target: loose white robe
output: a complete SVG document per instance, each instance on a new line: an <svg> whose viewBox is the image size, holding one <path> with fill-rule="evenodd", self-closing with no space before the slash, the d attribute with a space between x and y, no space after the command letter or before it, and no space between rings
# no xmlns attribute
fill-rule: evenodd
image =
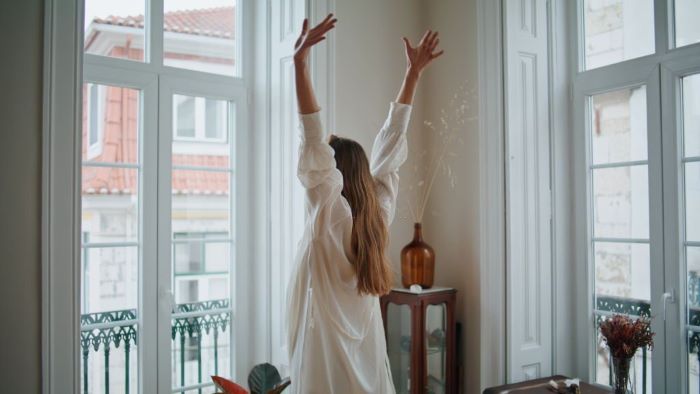
<svg viewBox="0 0 700 394"><path fill-rule="evenodd" d="M336 167L333 150L329 145L318 113L300 116L302 130L298 176L306 191L307 222L289 287L288 298L288 342L290 357L291 393L353 394L358 393L382 394L395 392L388 361L386 344L378 296L359 296L356 286L356 277L351 260L353 253L350 245L353 220L349 204L341 194L343 183L342 175ZM370 164L383 214L387 225L394 219L399 180L398 169L407 158L406 131L412 106L391 102L389 116L374 142Z"/></svg>

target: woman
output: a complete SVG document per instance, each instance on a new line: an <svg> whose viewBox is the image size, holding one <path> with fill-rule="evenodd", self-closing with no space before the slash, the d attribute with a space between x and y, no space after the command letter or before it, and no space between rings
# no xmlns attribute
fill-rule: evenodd
<svg viewBox="0 0 700 394"><path fill-rule="evenodd" d="M298 176L306 190L307 221L295 270L290 283L288 325L292 393L395 393L388 362L383 325L379 307L378 296L388 293L392 284L392 270L385 253L388 242L387 228L393 219L398 188L398 170L407 155L406 131L415 89L422 72L429 63L443 53L435 51L439 41L436 32L427 31L416 48L404 37L408 68L396 101L391 103L389 116L374 143L371 164L358 142L334 136L325 138L319 115L320 111L309 76L307 61L311 47L325 39L325 34L335 27L336 19L329 15L319 24L310 30L306 19L295 47L296 88L302 131Z"/></svg>

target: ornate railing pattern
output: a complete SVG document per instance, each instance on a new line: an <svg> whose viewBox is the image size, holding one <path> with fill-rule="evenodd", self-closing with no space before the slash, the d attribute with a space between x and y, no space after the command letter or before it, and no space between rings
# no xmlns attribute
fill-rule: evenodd
<svg viewBox="0 0 700 394"><path fill-rule="evenodd" d="M83 392L88 394L91 390L88 358L91 352L102 352L104 359L104 394L109 394L110 362L110 349L123 347L125 364L125 393L130 393L130 353L132 346L138 345L137 312L133 309L86 314L81 315L81 332L80 336L83 361ZM212 332L214 340L214 358L215 372L218 372L219 357L218 352L218 335L225 332L230 323L229 300L214 300L204 302L179 304L174 308L171 329L171 337L173 341L179 340L181 350L183 350L187 336L197 341L198 381L202 381L201 339L203 334L208 334ZM185 380L185 366L184 350L180 351L180 379L183 387Z"/></svg>
<svg viewBox="0 0 700 394"><path fill-rule="evenodd" d="M625 314L629 315L651 317L651 307L648 301L610 296L604 297L597 297L596 302L596 311L607 312L614 314ZM692 280L689 276L688 297L689 310L688 321L688 325L700 327L700 315L699 300L700 278L695 276ZM688 330L688 350L689 354L695 354L700 364L700 332ZM646 386L648 370L647 365L647 348L642 348L642 393L647 393ZM596 327L607 316L599 314L596 317ZM610 368L609 380L612 385L612 368ZM612 365L612 360L609 360L609 365Z"/></svg>
<svg viewBox="0 0 700 394"><path fill-rule="evenodd" d="M223 333L229 325L230 315L228 311L229 305L229 301L226 299L194 303L178 304L173 312L171 337L174 342L179 338L180 350L180 383L183 388L186 382L185 371L185 342L187 337L195 340L197 345L197 366L198 382L202 383L202 333L209 334L213 329L214 353L214 374L218 376L219 360L218 348L219 336L219 332Z"/></svg>

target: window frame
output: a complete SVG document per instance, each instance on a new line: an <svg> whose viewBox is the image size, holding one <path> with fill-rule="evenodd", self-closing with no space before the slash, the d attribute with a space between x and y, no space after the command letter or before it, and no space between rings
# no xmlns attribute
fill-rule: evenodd
<svg viewBox="0 0 700 394"><path fill-rule="evenodd" d="M172 164L170 160L173 149L175 123L172 97L176 94L191 96L201 100L200 107L204 107L204 97L224 100L237 106L240 113L234 114L230 111L222 115L232 137L229 142L230 156L237 163L230 163L232 176L229 205L231 228L230 266L229 287L231 304L227 310L216 311L232 313L228 332L231 358L230 363L231 370L223 373L232 376L247 376L249 360L246 344L249 333L248 325L235 318L239 315L245 316L250 313L247 305L236 306L236 300L248 299L252 290L247 281L248 271L245 262L249 261L249 241L236 238L235 229L251 227L250 200L243 191L250 189L250 178L246 172L236 173L235 168L250 168L248 150L236 148L251 145L246 135L251 81L246 73L246 64L253 55L241 52L252 47L251 25L247 22L245 36L240 41L238 56L244 55L239 76L229 76L179 68L163 65L162 39L163 35L162 12L164 0L150 0L145 8L147 17L144 62L86 53L82 54L83 82L137 89L141 91L141 116L139 128L140 186L139 265L138 328L140 338L138 352L138 392L173 392L171 361L172 343L169 336L157 333L170 332L174 297L171 263L170 209ZM250 0L237 0L237 32L243 32L243 18L251 12ZM211 140L203 141L196 136L186 142L215 142ZM214 383L204 381L199 387L210 386ZM204 127L194 131L204 136ZM144 133L143 130L157 130L157 133ZM145 261L157 261L159 264L144 264Z"/></svg>
<svg viewBox="0 0 700 394"><path fill-rule="evenodd" d="M90 84L87 90L87 101L89 110L86 116L86 122L88 129L87 154L88 160L100 155L102 153L104 126L104 101L107 96L104 85ZM93 142L90 141L91 137L93 124L91 122L96 119L95 128L95 134L96 140ZM93 112L93 99L95 99L95 109Z"/></svg>
<svg viewBox="0 0 700 394"><path fill-rule="evenodd" d="M655 53L645 56L585 71L583 0L577 0L576 11L571 13L571 26L576 26L576 34L572 40L575 45L571 57L574 67L571 85L573 124L575 213L573 226L575 230L574 252L576 264L575 273L578 278L584 278L577 287L575 301L576 309L587 313L577 313L577 325L584 328L577 331L578 373L585 378L594 380L595 360L593 339L596 331L593 324L594 268L591 237L593 208L590 204L591 182L589 169L590 157L589 113L585 110L587 97L591 95L644 83L647 87L647 110L649 203L650 215L650 266L652 279L651 292L652 328L657 333L652 365L657 365L651 372L653 392L684 392L687 388L687 341L684 320L686 272L682 269L686 260L680 261L682 251L679 236L684 218L682 209L680 157L678 106L679 78L693 70L700 71L700 42L676 48L674 42L673 0L654 0L655 40ZM665 293L676 298L663 298ZM665 311L667 319L660 318Z"/></svg>

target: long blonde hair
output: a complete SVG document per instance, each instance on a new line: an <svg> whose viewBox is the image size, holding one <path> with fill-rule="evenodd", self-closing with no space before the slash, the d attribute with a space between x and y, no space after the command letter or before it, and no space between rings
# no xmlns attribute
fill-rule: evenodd
<svg viewBox="0 0 700 394"><path fill-rule="evenodd" d="M343 189L342 194L349 203L353 217L352 239L351 244L355 254L354 265L357 278L357 288L359 293L363 295L384 295L390 291L393 280L393 274L390 262L386 256L386 249L388 242L388 230L382 214L377 195L374 180L370 172L368 159L361 145L352 140L331 135L329 142L330 146L334 149L337 168L343 175Z"/></svg>

